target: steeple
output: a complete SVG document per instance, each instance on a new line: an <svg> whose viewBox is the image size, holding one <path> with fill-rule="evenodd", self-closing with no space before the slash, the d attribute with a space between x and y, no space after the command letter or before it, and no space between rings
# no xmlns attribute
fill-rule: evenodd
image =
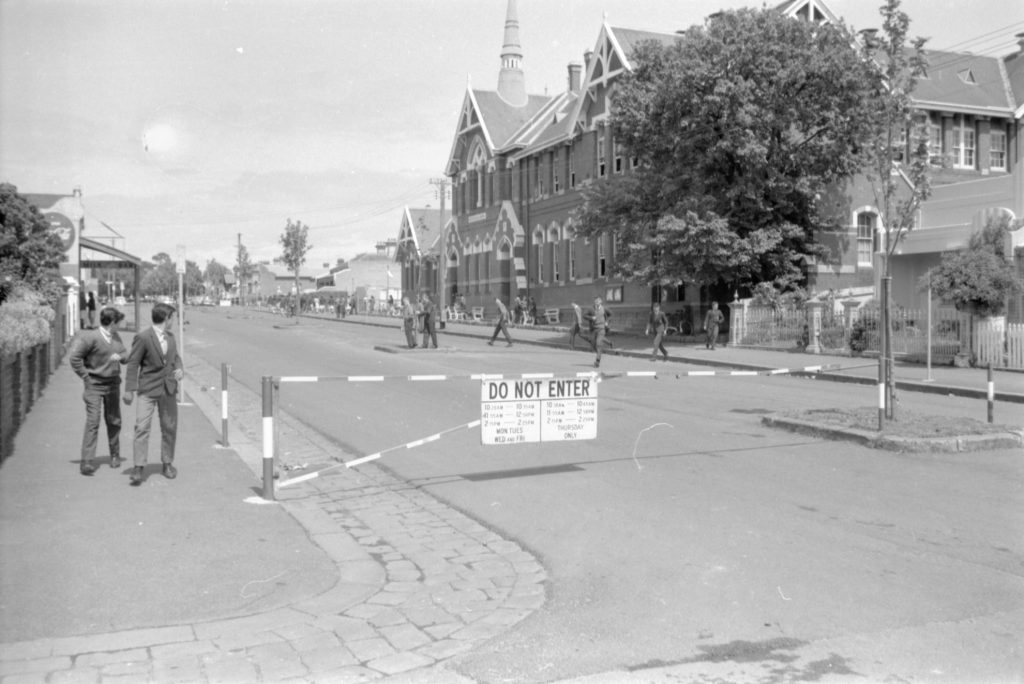
<svg viewBox="0 0 1024 684"><path fill-rule="evenodd" d="M527 102L524 73L522 69L522 63L523 55L519 40L519 25L516 0L508 0L507 13L505 22L504 37L501 55L501 66L497 90L500 97L508 103L514 106L524 106Z"/></svg>

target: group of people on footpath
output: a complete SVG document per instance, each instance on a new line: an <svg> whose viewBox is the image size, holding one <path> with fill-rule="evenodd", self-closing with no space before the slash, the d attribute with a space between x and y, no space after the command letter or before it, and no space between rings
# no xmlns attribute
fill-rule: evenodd
<svg viewBox="0 0 1024 684"><path fill-rule="evenodd" d="M185 375L171 326L176 309L168 304L156 303L151 312L152 326L136 335L132 340L131 351L127 350L118 331L125 314L113 307L104 307L99 313L99 328L82 330L73 339L69 354L69 365L83 381L86 418L81 450L80 474L91 477L97 470L96 453L101 416L106 426L111 468L121 468L120 435L122 422L120 402L130 406L137 396L133 449L133 466L130 473L130 485L139 486L144 480L144 470L148 460L149 439L153 414L157 414L161 432L161 454L162 474L172 480L178 475L174 463L178 411L177 400L178 384ZM126 366L123 398L121 394L121 365Z"/></svg>
<svg viewBox="0 0 1024 684"><path fill-rule="evenodd" d="M408 348L412 349L417 347L416 336L417 331L422 331L422 348L428 348L428 340L433 350L438 348L436 332L436 321L438 309L432 298L426 293L422 293L419 297L417 304L413 304L408 296L403 297L402 304L403 327Z"/></svg>

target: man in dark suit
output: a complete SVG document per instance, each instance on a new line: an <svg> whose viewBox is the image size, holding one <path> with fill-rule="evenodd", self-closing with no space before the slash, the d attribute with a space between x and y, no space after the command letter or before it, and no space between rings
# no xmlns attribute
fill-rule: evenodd
<svg viewBox="0 0 1024 684"><path fill-rule="evenodd" d="M127 362L128 353L117 331L118 326L124 315L113 307L104 307L100 312L100 328L96 330L83 330L73 339L69 354L69 366L84 382L83 400L86 406L86 421L81 450L80 473L90 477L96 470L95 460L101 412L105 423L110 454L110 466L117 469L121 465L119 436L121 428L121 414L119 402L121 384L120 365Z"/></svg>
<svg viewBox="0 0 1024 684"><path fill-rule="evenodd" d="M177 387L184 374L171 326L175 308L167 304L157 303L151 313L153 326L135 336L127 363L127 375L124 402L130 406L137 390L139 397L136 418L131 486L139 486L143 480L143 469L147 462L150 427L154 409L158 412L161 432L161 458L163 475L169 479L175 479L177 472L173 465L177 423Z"/></svg>

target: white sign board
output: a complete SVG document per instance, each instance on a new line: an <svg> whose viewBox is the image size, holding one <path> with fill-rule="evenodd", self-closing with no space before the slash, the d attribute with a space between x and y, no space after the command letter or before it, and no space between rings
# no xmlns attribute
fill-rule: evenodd
<svg viewBox="0 0 1024 684"><path fill-rule="evenodd" d="M594 439L597 433L597 377L563 378L503 380L483 380L481 386L481 440L486 445Z"/></svg>
<svg viewBox="0 0 1024 684"><path fill-rule="evenodd" d="M177 245L176 273L181 274L186 274L186 249L184 245Z"/></svg>

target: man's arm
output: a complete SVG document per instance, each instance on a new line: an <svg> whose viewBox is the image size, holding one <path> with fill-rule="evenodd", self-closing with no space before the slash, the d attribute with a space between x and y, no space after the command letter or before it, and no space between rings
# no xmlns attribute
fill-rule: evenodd
<svg viewBox="0 0 1024 684"><path fill-rule="evenodd" d="M145 355L145 347L143 339L145 333L140 333L133 338L131 349L127 362L125 387L126 401L130 403L130 398L138 389L139 371Z"/></svg>
<svg viewBox="0 0 1024 684"><path fill-rule="evenodd" d="M88 370L83 363L85 358L92 346L90 338L83 332L73 338L69 355L69 364L73 371L80 377L84 379L89 376Z"/></svg>

